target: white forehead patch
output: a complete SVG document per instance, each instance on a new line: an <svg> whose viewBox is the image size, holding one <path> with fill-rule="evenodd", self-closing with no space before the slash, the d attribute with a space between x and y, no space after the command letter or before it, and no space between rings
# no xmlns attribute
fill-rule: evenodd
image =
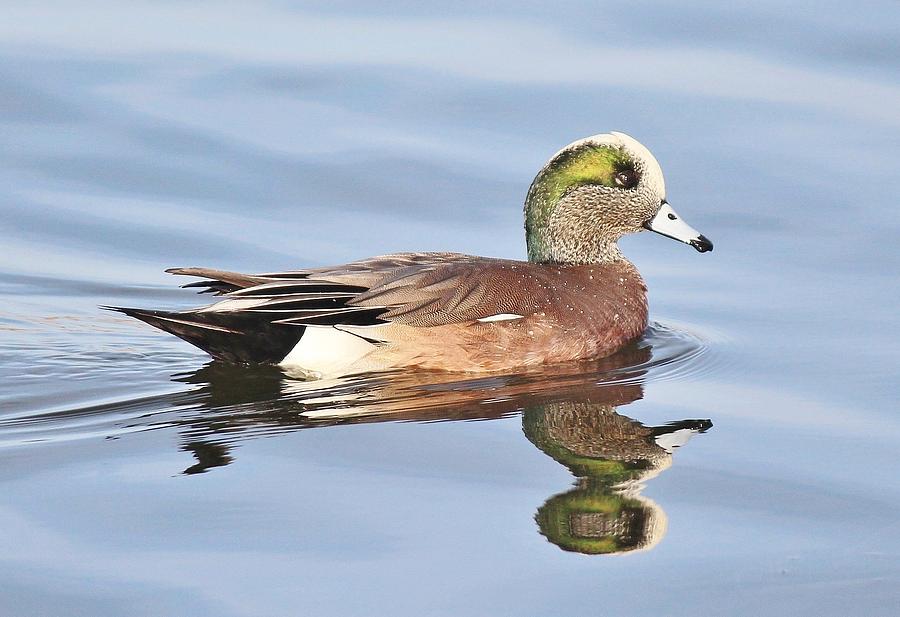
<svg viewBox="0 0 900 617"><path fill-rule="evenodd" d="M652 153L642 144L635 139L623 133L617 132L612 132L611 135L617 137L625 148L644 163L644 182L659 193L662 198L666 196L664 177L660 165Z"/></svg>

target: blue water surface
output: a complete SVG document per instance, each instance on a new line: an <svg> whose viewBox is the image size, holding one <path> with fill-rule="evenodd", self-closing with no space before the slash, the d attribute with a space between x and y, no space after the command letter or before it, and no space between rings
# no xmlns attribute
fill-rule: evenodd
<svg viewBox="0 0 900 617"><path fill-rule="evenodd" d="M899 310L900 7L895 2L725 3L431 2L168 2L0 3L0 582L0 613L11 615L213 615L242 617L294 615L896 615L900 606ZM402 250L445 250L524 259L521 205L532 177L552 153L575 138L611 130L627 131L652 149L666 173L669 202L717 246L709 255L646 233L622 242L649 284L653 326L644 340L607 362L496 377L370 376L314 388L269 369L221 367L187 344L97 306L189 307L199 300L163 269L197 265L256 272L328 264ZM670 454L656 438L681 428L693 438Z"/></svg>

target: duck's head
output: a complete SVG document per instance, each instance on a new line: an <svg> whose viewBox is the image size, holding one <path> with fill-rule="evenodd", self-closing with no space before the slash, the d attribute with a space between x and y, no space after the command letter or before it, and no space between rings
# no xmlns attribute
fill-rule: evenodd
<svg viewBox="0 0 900 617"><path fill-rule="evenodd" d="M593 136L573 142L554 155L538 174L530 187L525 204L525 226L529 260L533 262L572 263L593 263L615 261L622 258L617 246L618 239L623 235L648 229L690 245L700 252L712 251L713 245L708 239L684 222L667 203L664 179L660 166L649 150L636 140L622 133L613 132Z"/></svg>

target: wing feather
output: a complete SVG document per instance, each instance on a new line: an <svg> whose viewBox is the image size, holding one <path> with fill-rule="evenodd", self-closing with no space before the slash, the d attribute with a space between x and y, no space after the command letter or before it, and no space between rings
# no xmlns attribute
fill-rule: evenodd
<svg viewBox="0 0 900 617"><path fill-rule="evenodd" d="M510 289L515 282L510 271L530 266L526 263L450 253L401 253L362 260L337 267L277 272L250 275L206 268L176 268L168 271L177 274L198 276L204 279L187 285L233 299L244 298L260 301L247 304L223 305L223 309L272 316L272 323L291 325L314 325L331 324L362 325L392 322L422 327L471 322L498 314L525 314L527 302Z"/></svg>

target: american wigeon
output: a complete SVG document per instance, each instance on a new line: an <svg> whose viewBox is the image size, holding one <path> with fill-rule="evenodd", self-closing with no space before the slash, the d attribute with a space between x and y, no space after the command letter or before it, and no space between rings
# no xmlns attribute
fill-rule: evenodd
<svg viewBox="0 0 900 617"><path fill-rule="evenodd" d="M531 184L524 206L528 262L449 253L405 253L376 257L333 267L250 275L204 268L174 268L167 272L205 278L187 285L225 297L211 306L177 312L112 307L180 337L221 360L244 363L275 363L314 377L404 367L456 371L496 371L547 363L605 357L642 333L647 325L646 287L637 270L620 252L616 242L625 234L648 229L686 243L701 252L712 251L712 243L680 219L667 202L663 174L657 161L643 145L623 133L595 135L569 144L550 159Z"/></svg>

